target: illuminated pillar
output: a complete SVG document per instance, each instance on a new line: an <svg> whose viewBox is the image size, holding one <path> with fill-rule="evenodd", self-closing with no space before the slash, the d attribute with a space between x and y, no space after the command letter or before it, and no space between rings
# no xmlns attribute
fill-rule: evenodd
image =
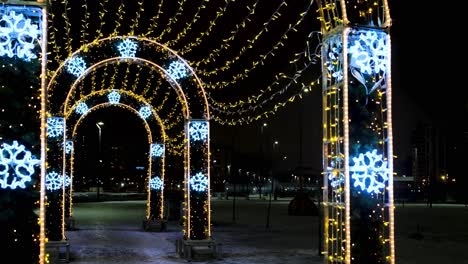
<svg viewBox="0 0 468 264"><path fill-rule="evenodd" d="M184 239L199 240L205 240L211 238L210 223L210 191L209 146L209 121L205 120L190 120L186 125L187 145L188 161L186 165L186 174L185 181L186 195L185 199L186 207L184 232L185 231Z"/></svg>
<svg viewBox="0 0 468 264"><path fill-rule="evenodd" d="M395 263L393 215L393 172L390 51L391 49L389 31L391 22L387 0L370 1L366 0L322 0L318 2L323 38L322 54L323 96L323 158L324 180L323 199L324 211L324 249L325 263Z"/></svg>
<svg viewBox="0 0 468 264"><path fill-rule="evenodd" d="M148 209L147 220L163 220L163 212L164 198L163 194L164 188L164 170L165 148L164 144L155 143L150 145L150 156L151 164L149 184L148 186L149 190L149 200Z"/></svg>
<svg viewBox="0 0 468 264"><path fill-rule="evenodd" d="M43 189L42 181L45 170L44 158L45 154L45 116L46 58L47 15L46 4L42 1L29 1L5 0L0 6L0 43L0 89L2 94L0 98L0 198L2 205L0 209L0 235L2 243L2 257L17 263L24 263L43 262L45 246L44 227L44 198L42 191L39 200L39 222L35 218L36 198L35 193Z"/></svg>
<svg viewBox="0 0 468 264"><path fill-rule="evenodd" d="M65 141L64 152L64 166L63 175L65 175L64 198L64 217L69 219L72 215L72 185L73 187L72 180L73 174L72 165L72 160L74 148L73 141L71 140L67 140Z"/></svg>
<svg viewBox="0 0 468 264"><path fill-rule="evenodd" d="M64 218L64 199L64 185L66 178L63 174L64 168L65 121L63 117L47 117L47 162L45 186L47 199L46 216L46 234L49 241L59 241L64 239L64 228L63 224Z"/></svg>

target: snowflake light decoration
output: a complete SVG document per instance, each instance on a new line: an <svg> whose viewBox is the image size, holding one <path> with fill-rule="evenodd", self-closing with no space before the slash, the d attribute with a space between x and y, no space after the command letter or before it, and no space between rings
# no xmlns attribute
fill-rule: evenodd
<svg viewBox="0 0 468 264"><path fill-rule="evenodd" d="M187 77L187 69L184 63L183 63L179 61L173 61L173 63L172 61L167 69L166 69L168 73L172 79L177 80Z"/></svg>
<svg viewBox="0 0 468 264"><path fill-rule="evenodd" d="M65 143L65 152L66 154L70 154L72 152L73 148L73 142L71 140L67 140Z"/></svg>
<svg viewBox="0 0 468 264"><path fill-rule="evenodd" d="M329 167L327 168L328 180L330 181L330 185L334 188L339 188L340 186L344 181L344 177L343 173L336 169Z"/></svg>
<svg viewBox="0 0 468 264"><path fill-rule="evenodd" d="M77 77L78 78L83 75L87 68L86 64L83 58L79 57L73 57L66 60L66 68L69 73Z"/></svg>
<svg viewBox="0 0 468 264"><path fill-rule="evenodd" d="M14 141L12 145L7 144L3 143L0 148L0 187L3 189L9 188L11 189L15 189L18 187L24 189L26 183L31 181L31 177L35 171L34 166L40 163L40 160L33 158L31 152L27 150L24 145L20 145L17 141Z"/></svg>
<svg viewBox="0 0 468 264"><path fill-rule="evenodd" d="M164 154L165 148L163 144L152 144L151 147L151 156L154 157L162 157Z"/></svg>
<svg viewBox="0 0 468 264"><path fill-rule="evenodd" d="M203 192L207 190L208 186L208 178L203 173L199 172L195 175L196 176L191 177L189 181L191 189L197 192Z"/></svg>
<svg viewBox="0 0 468 264"><path fill-rule="evenodd" d="M365 31L357 31L358 37L350 46L348 51L351 56L350 65L355 68L359 69L361 73L365 73L370 75L373 74L385 73L387 69L387 61L389 46L386 40L386 35L382 32L378 32L371 30Z"/></svg>
<svg viewBox="0 0 468 264"><path fill-rule="evenodd" d="M21 13L17 15L15 11L11 11L7 14L3 14L0 20L0 57L5 55L12 59L15 56L26 61L37 58L37 55L32 52L35 46L35 42L37 42L41 35L41 31L38 25L32 24L31 19L25 17ZM26 12L32 10L31 8L27 8Z"/></svg>
<svg viewBox="0 0 468 264"><path fill-rule="evenodd" d="M89 110L89 109L86 103L82 102L81 103L80 102L75 110L76 113L80 115L86 114Z"/></svg>
<svg viewBox="0 0 468 264"><path fill-rule="evenodd" d="M152 113L151 107L147 105L143 106L142 106L139 111L139 114L143 119L147 119Z"/></svg>
<svg viewBox="0 0 468 264"><path fill-rule="evenodd" d="M189 131L190 139L193 141L203 141L207 139L208 135L208 122L206 121L191 121L189 124Z"/></svg>
<svg viewBox="0 0 468 264"><path fill-rule="evenodd" d="M360 189L369 193L378 193L385 188L385 184L389 179L389 170L387 166L387 161L383 161L382 155L377 154L377 150L375 149L371 152L367 152L364 154L361 153L357 158L353 156L354 165L349 168L351 176L354 181L354 187L359 187Z"/></svg>
<svg viewBox="0 0 468 264"><path fill-rule="evenodd" d="M48 118L47 119L47 137L52 138L54 138L62 136L64 133L64 118L60 117L50 117Z"/></svg>
<svg viewBox="0 0 468 264"><path fill-rule="evenodd" d="M67 175L65 175L64 183L64 187L69 187L71 184L71 177L70 177Z"/></svg>
<svg viewBox="0 0 468 264"><path fill-rule="evenodd" d="M48 191L55 191L61 189L63 184L63 178L61 175L54 171L53 171L51 172L50 172L46 175L45 186Z"/></svg>
<svg viewBox="0 0 468 264"><path fill-rule="evenodd" d="M329 77L338 82L342 80L343 78L343 74L341 62L342 44L341 39L339 36L335 36L328 41L328 45L326 46L327 50L326 52L327 54L325 65L328 71L329 75Z"/></svg>
<svg viewBox="0 0 468 264"><path fill-rule="evenodd" d="M133 58L135 57L138 46L138 44L136 41L129 39L125 39L118 44L117 48L119 52L121 57L128 58Z"/></svg>
<svg viewBox="0 0 468 264"><path fill-rule="evenodd" d="M159 178L161 177L154 177L152 178L151 178L149 183L150 185L150 189L152 190L156 190L158 191L163 189L163 183L161 179Z"/></svg>
<svg viewBox="0 0 468 264"><path fill-rule="evenodd" d="M109 101L109 103L114 104L116 104L120 102L121 95L116 91L114 91L110 92L107 96Z"/></svg>

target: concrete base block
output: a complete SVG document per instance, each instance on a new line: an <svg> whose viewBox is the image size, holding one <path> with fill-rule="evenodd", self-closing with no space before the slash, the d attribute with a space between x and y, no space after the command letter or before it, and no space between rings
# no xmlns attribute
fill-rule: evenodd
<svg viewBox="0 0 468 264"><path fill-rule="evenodd" d="M189 261L202 261L216 259L222 259L222 243L217 243L214 239L200 240L192 240L180 239L176 241L176 252L180 257L185 259Z"/></svg>
<svg viewBox="0 0 468 264"><path fill-rule="evenodd" d="M46 253L48 254L49 263L51 264L68 263L70 262L70 245L68 240L62 240L60 241L48 241L45 246Z"/></svg>

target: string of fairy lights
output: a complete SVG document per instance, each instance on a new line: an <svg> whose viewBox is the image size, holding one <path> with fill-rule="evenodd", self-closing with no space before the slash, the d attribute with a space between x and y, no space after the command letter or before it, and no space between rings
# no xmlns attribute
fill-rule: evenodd
<svg viewBox="0 0 468 264"><path fill-rule="evenodd" d="M232 100L225 100L222 95L224 89L230 89L230 94L240 87L248 86L249 82L261 68L269 64L276 53L287 54L285 47L293 34L306 28L302 26L315 14L311 11L312 1L304 1L300 4L290 2L285 0L266 3L262 0L250 1L244 8L243 16L224 26L230 16L226 15L240 6L229 0L212 4L209 0L202 0L190 5L185 1L170 3L166 1L122 1L117 5L108 0L98 2L61 0L51 2L49 25L52 64L57 64L61 62L80 46L107 36L128 35L139 35L165 42L195 67L207 89L219 90L208 93L213 120L223 124L244 124L273 115L288 103L300 98L318 84L316 72L314 78L299 78L297 73L304 74L313 74L312 70L285 70L279 66L276 73L272 74L271 81L266 80L265 85L249 93L243 92L246 96ZM104 83L104 79L110 79L110 85L106 83L106 89L115 89L117 75L130 73L118 67L110 67L106 65L104 70L100 70L98 74L93 75L91 87L98 89L99 82ZM147 85L146 80L140 77L147 69L142 69L136 73L131 72L138 77L130 79L124 78L125 83L119 85L135 91L137 87ZM303 45L282 59L283 63L290 65L297 61L300 53L307 48L307 39L303 39ZM275 30L277 25L284 24L287 18L287 27L280 33ZM167 93L160 94L153 90L151 97L167 98ZM244 37L250 28L255 28L255 35ZM250 112L245 110L255 106L255 116ZM266 46L265 39L277 39ZM216 47L208 53L205 45ZM71 26L75 21L79 21L79 27ZM90 23L93 18L101 23ZM272 6L267 11L263 11L266 6ZM298 18L292 22L290 18L294 16ZM214 6L208 10L207 4ZM228 30L222 30L221 24ZM81 12L74 12L78 7ZM149 88L145 95L150 95ZM208 23L205 17L211 18Z"/></svg>

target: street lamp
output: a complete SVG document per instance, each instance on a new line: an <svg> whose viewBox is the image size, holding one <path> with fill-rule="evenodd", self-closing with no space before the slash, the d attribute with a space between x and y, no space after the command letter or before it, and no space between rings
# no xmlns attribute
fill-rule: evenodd
<svg viewBox="0 0 468 264"><path fill-rule="evenodd" d="M101 141L102 131L101 133L102 126L105 124L101 121L100 121L96 123L96 127L98 128L98 137L99 141L98 145L99 151L98 150L99 160L99 170L98 170L96 179L97 185L97 201L101 200L100 199L100 173L102 173L102 152Z"/></svg>

